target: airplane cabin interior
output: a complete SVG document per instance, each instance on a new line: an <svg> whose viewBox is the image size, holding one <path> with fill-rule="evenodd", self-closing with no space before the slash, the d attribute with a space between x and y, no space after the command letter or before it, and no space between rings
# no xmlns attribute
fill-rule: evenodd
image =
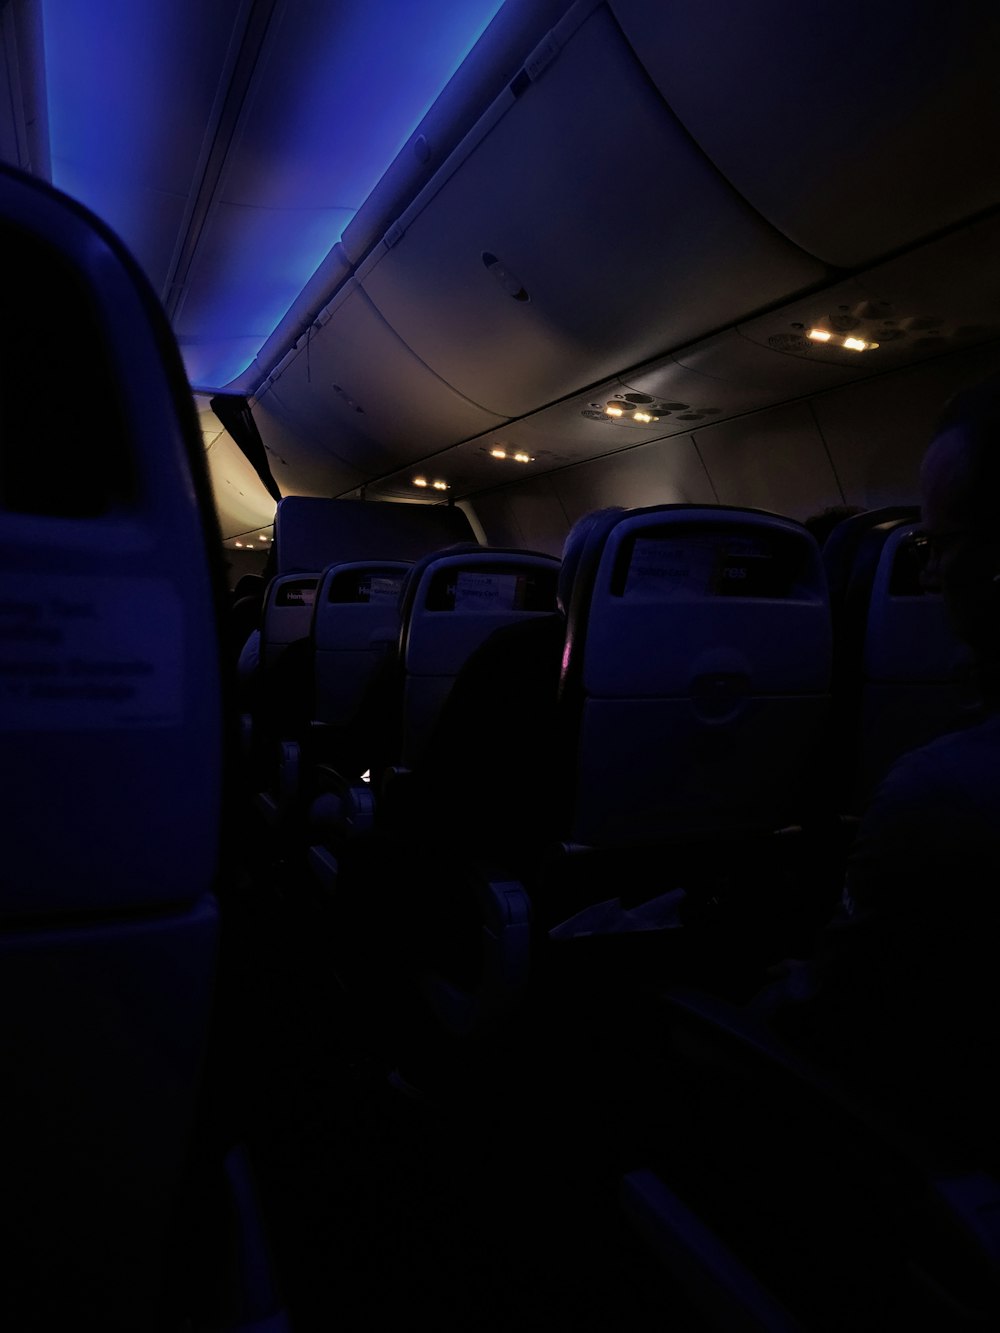
<svg viewBox="0 0 1000 1333"><path fill-rule="evenodd" d="M4 0L0 5L0 230L6 277L0 363L0 683L6 824L0 888L0 1322L18 1333L306 1333L430 1320L439 1330L726 1333L871 1333L915 1323L943 1331L994 1328L1000 1314L1000 1190L987 1049L967 1035L962 1014L986 1012L992 934L940 936L967 964L964 983L898 1023L949 1060L919 1059L917 1099L892 1051L855 1081L754 1020L754 999L789 963L818 953L864 816L899 757L964 727L987 707L975 659L926 572L920 464L946 401L1000 372L1000 10L988 0L752 0L348 0Z"/></svg>

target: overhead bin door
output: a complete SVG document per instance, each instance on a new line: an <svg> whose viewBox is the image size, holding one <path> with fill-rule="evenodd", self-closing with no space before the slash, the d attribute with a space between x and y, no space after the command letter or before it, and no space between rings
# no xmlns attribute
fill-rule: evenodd
<svg viewBox="0 0 1000 1333"><path fill-rule="evenodd" d="M388 471L402 459L424 457L429 439L440 447L497 426L500 420L456 393L425 365L397 338L352 279L317 318L322 337L306 334L256 396L254 417L276 456L275 475L281 484L285 476L284 461L295 471L298 492L330 495L350 490L381 467ZM325 443L322 455L314 448L317 439Z"/></svg>
<svg viewBox="0 0 1000 1333"><path fill-rule="evenodd" d="M360 284L381 315L420 359L455 389L490 412L513 417L744 317L824 279L827 269L776 232L726 182L658 95L607 8L587 2L570 10L468 137L358 270Z"/></svg>
<svg viewBox="0 0 1000 1333"><path fill-rule="evenodd" d="M677 0L653 6L646 0L609 0L609 7L661 95L706 156L759 213L795 243L834 266L859 266L1000 203L1000 179L993 167L1000 153L1000 99L996 97L995 69L1000 40L1000 8L990 0L880 0L876 5L860 0L754 0Z"/></svg>

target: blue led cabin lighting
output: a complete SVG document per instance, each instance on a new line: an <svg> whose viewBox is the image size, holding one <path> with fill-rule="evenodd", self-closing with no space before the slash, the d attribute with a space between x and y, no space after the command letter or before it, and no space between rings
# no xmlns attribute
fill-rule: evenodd
<svg viewBox="0 0 1000 1333"><path fill-rule="evenodd" d="M193 386L222 389L246 369L501 6L501 0L295 0L291 7L276 5L260 60L252 75L217 192L180 286L172 282L191 207L213 147L208 133L231 71L247 0L42 0L53 184L87 205L118 232L144 268L171 314ZM253 147L252 175L240 148ZM271 78L279 65L295 75Z"/></svg>

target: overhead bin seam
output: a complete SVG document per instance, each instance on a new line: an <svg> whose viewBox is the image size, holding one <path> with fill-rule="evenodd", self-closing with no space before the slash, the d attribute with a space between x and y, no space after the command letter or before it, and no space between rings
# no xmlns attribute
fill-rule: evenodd
<svg viewBox="0 0 1000 1333"><path fill-rule="evenodd" d="M522 67L506 87L485 110L436 171L387 229L379 243L375 245L355 265L355 274L361 281L387 250L398 244L414 219L419 216L470 155L483 141L532 83L537 82L556 60L572 36L592 12L603 5L603 0L579 0L529 53Z"/></svg>

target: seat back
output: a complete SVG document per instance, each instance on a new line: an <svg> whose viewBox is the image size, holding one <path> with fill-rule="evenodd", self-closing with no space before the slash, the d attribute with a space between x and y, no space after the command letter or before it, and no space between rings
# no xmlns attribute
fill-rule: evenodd
<svg viewBox="0 0 1000 1333"><path fill-rule="evenodd" d="M0 902L0 1062L5 1074L0 1163L0 1243L6 1262L0 1321L5 1327L162 1328L168 1277L167 1242L196 1124L215 982L225 734L221 639L226 597L221 550L196 413L179 355L155 295L118 240L81 208L34 181L0 167L0 227L8 266L0 344L0 419L4 426L0 494L0 574L3 635L0 705L4 743L4 842ZM67 340L52 312L73 309L76 335Z"/></svg>
<svg viewBox="0 0 1000 1333"><path fill-rule="evenodd" d="M841 520L831 531L822 545L822 554L827 576L832 612L835 624L842 613L854 570L859 549L869 531L881 524L897 520L918 520L920 516L919 507L914 505L888 506L865 510ZM839 646L835 643L835 656Z"/></svg>
<svg viewBox="0 0 1000 1333"><path fill-rule="evenodd" d="M413 562L408 560L337 562L325 568L317 589L311 628L313 651L313 719L318 722L343 727L348 725L356 716L377 673L399 642L402 583Z"/></svg>
<svg viewBox="0 0 1000 1333"><path fill-rule="evenodd" d="M521 619L555 615L559 560L553 556L511 548L464 546L433 553L413 566L404 588L399 652L401 717L399 762L408 768L417 763L459 671L473 652L497 629Z"/></svg>
<svg viewBox="0 0 1000 1333"><path fill-rule="evenodd" d="M977 700L971 651L953 632L942 595L923 588L911 538L919 529L918 517L890 517L868 526L857 546L846 586L841 617L837 620L837 732L844 750L843 800L853 814L861 812L893 761L903 753L961 724Z"/></svg>
<svg viewBox="0 0 1000 1333"><path fill-rule="evenodd" d="M271 668L289 645L309 637L317 588L320 580L319 571L290 573L276 576L269 581L264 600L261 618L260 666L264 670Z"/></svg>
<svg viewBox="0 0 1000 1333"><path fill-rule="evenodd" d="M612 514L587 544L572 593L561 695L571 754L569 837L573 842L605 848L729 830L775 829L803 818L804 786L829 705L832 641L826 580L816 541L799 523L769 513L723 506L664 505Z"/></svg>

